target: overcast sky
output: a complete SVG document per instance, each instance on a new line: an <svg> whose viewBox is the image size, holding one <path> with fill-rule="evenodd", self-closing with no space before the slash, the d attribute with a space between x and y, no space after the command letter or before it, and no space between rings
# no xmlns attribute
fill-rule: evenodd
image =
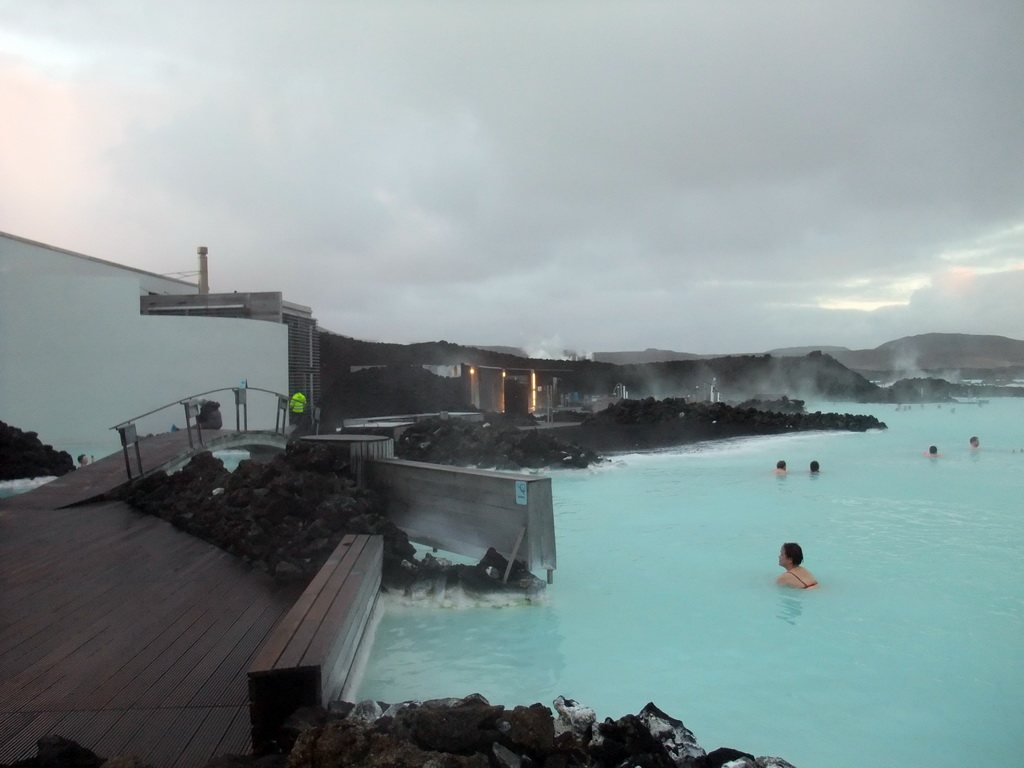
<svg viewBox="0 0 1024 768"><path fill-rule="evenodd" d="M209 247L212 291L283 291L286 300L312 307L323 328L365 340L519 346L534 354L661 348L703 353L739 353L810 344L870 348L904 335L954 331L1024 338L1024 1L863 2L409 2L111 1L0 0L0 231L159 273L195 272L199 244Z"/></svg>

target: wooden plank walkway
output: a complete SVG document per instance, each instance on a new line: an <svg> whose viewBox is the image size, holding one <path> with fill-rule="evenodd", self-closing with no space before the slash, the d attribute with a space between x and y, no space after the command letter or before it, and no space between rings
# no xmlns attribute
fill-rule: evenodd
<svg viewBox="0 0 1024 768"><path fill-rule="evenodd" d="M38 487L27 493L0 500L0 510L8 508L33 509L53 509L85 502L120 486L129 481L123 453L119 451ZM183 456L191 453L187 431L181 431L145 436L138 444L144 475L172 464ZM286 437L263 431L237 432L231 430L204 430L203 435L205 445L215 450L244 444L248 439L261 445L271 440L280 440L283 449ZM134 446L129 446L129 458L133 477L138 476L138 464ZM193 431L195 450L204 450Z"/></svg>
<svg viewBox="0 0 1024 768"><path fill-rule="evenodd" d="M116 501L59 509L120 484L125 476L123 458L118 454L21 496L0 500L0 764L35 756L35 740L51 733L71 738L105 758L132 753L159 768L192 768L217 755L250 751L247 671L260 648L301 590L283 589L228 554ZM158 435L148 447L179 455L188 438L175 432L176 442ZM119 463L119 476L110 461Z"/></svg>

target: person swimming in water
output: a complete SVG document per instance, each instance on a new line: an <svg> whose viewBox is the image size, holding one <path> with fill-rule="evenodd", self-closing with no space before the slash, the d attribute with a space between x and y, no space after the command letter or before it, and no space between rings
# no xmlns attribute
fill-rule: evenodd
<svg viewBox="0 0 1024 768"><path fill-rule="evenodd" d="M976 436L972 436L969 441L972 450L979 449L980 445L979 438Z"/></svg>
<svg viewBox="0 0 1024 768"><path fill-rule="evenodd" d="M818 460L812 460L810 463L810 474L818 474L820 471L820 466Z"/></svg>
<svg viewBox="0 0 1024 768"><path fill-rule="evenodd" d="M927 457L934 458L941 457L942 455L938 453L937 446L931 445L928 450L924 455Z"/></svg>
<svg viewBox="0 0 1024 768"><path fill-rule="evenodd" d="M784 543L780 550L778 561L779 566L785 568L786 572L777 578L776 584L797 589L812 589L820 587L813 574L801 565L803 558L802 548L796 543Z"/></svg>
<svg viewBox="0 0 1024 768"><path fill-rule="evenodd" d="M777 462L776 469L772 471L774 474L783 475L788 474L786 462L784 460L780 460Z"/></svg>

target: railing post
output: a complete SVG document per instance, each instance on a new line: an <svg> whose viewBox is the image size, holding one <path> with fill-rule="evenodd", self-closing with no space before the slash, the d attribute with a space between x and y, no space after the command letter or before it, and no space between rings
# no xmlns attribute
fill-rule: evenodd
<svg viewBox="0 0 1024 768"><path fill-rule="evenodd" d="M244 423L244 431L248 432L247 419L247 388L234 388L236 411L236 431L242 431L241 427ZM243 420L240 424L240 411Z"/></svg>
<svg viewBox="0 0 1024 768"><path fill-rule="evenodd" d="M321 414L321 408L318 406L313 409L313 422L314 434L319 435L320 422Z"/></svg>
<svg viewBox="0 0 1024 768"><path fill-rule="evenodd" d="M143 472L141 461L141 456L138 444L137 431L135 424L130 423L117 427L121 440L127 475L128 479L132 479L128 449L128 444L134 444L136 455L138 469L140 476Z"/></svg>
<svg viewBox="0 0 1024 768"><path fill-rule="evenodd" d="M198 421L199 406L197 400L193 400L180 401L184 407L187 433L189 445L190 449L194 447L192 436L192 417L196 417L196 428L199 442L202 443L202 439L201 428Z"/></svg>
<svg viewBox="0 0 1024 768"><path fill-rule="evenodd" d="M275 432L279 431L283 434L287 433L289 400L288 396L278 395L278 405L275 420Z"/></svg>

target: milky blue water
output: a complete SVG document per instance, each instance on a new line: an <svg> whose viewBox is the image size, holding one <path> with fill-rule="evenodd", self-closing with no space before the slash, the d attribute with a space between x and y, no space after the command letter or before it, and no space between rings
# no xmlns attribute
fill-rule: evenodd
<svg viewBox="0 0 1024 768"><path fill-rule="evenodd" d="M1024 736L1024 504L1024 401L992 400L990 404L913 408L829 404L821 409L877 414L891 428L866 434L820 433L730 441L652 454L623 455L605 467L553 475L558 568L542 604L452 608L388 604L357 697L390 701L483 693L493 704L549 704L561 694L593 707L600 718L636 713L650 700L685 723L707 750L722 746L784 757L799 767L919 766L959 768L966 763L1020 765ZM783 541L799 541L821 590L799 591L776 587L778 549ZM792 473L781 478L770 473L778 459L786 459ZM806 473L811 459L822 462L819 477ZM928 445L937 444L942 458L924 458ZM971 452L967 440L977 433L982 449Z"/></svg>

